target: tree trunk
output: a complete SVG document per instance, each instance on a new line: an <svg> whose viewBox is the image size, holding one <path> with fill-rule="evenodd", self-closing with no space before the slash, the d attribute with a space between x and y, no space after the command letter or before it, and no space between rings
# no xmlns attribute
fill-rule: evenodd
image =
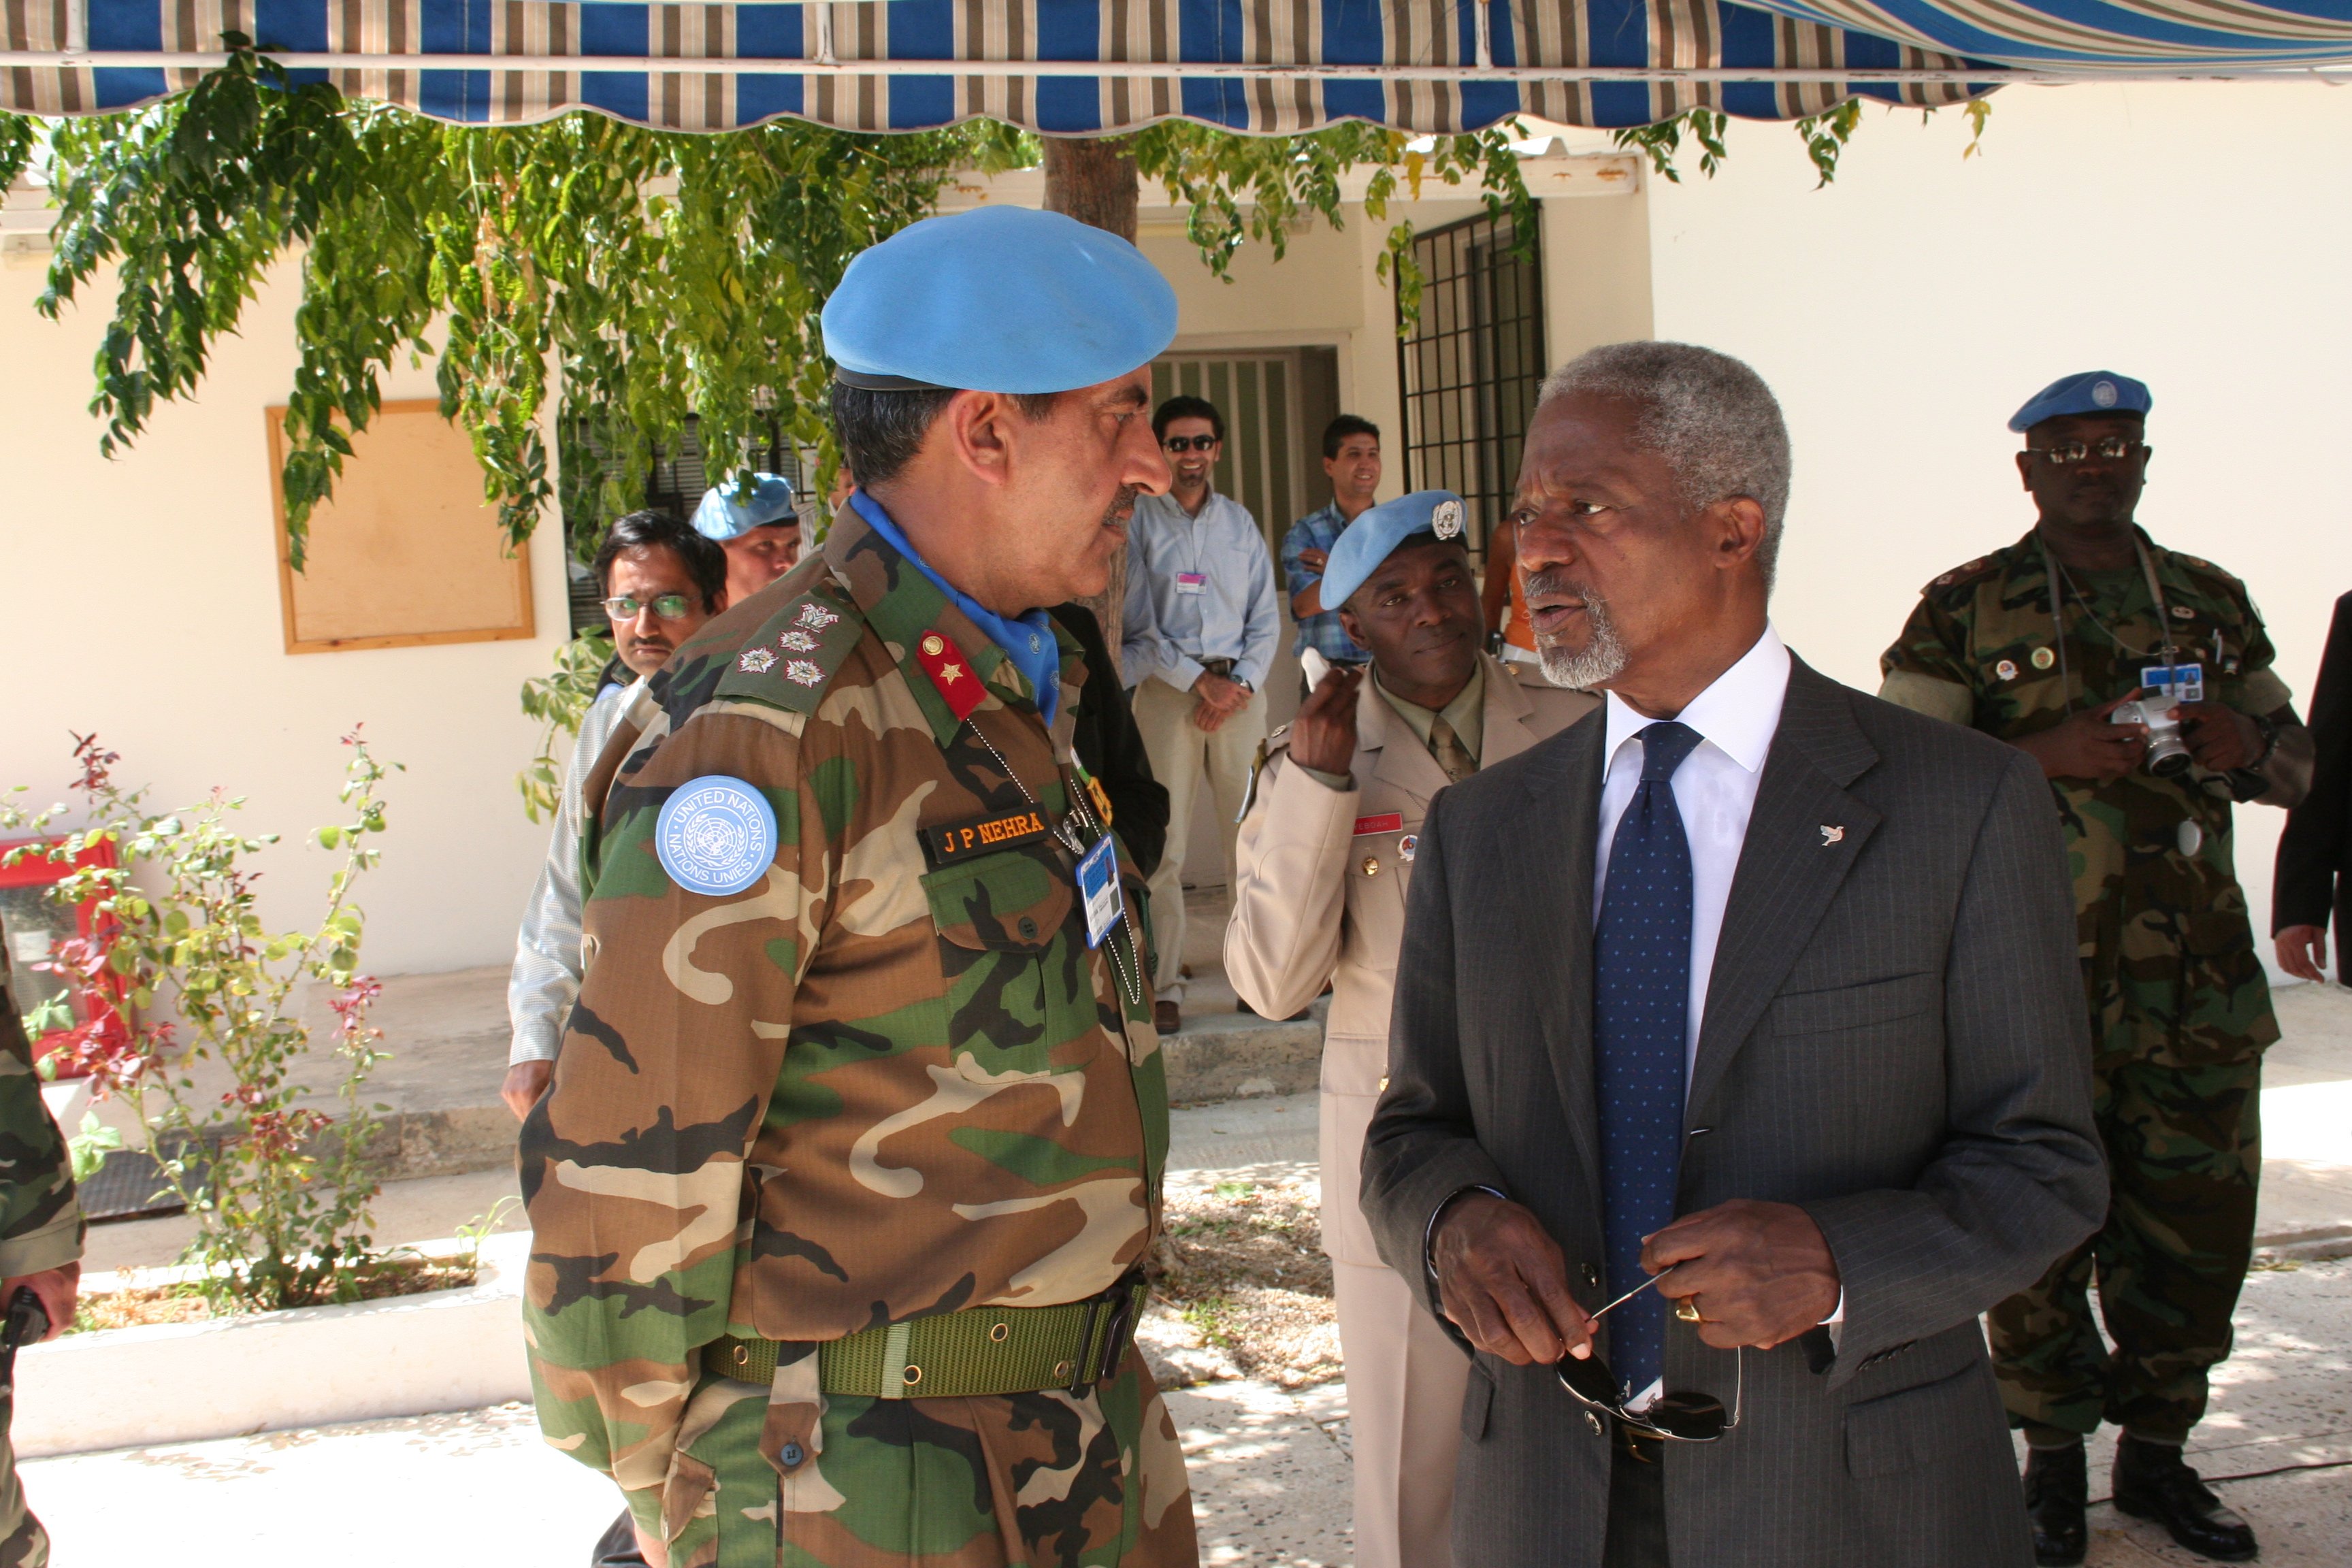
<svg viewBox="0 0 2352 1568"><path fill-rule="evenodd" d="M1045 208L1133 241L1137 238L1139 179L1136 163L1124 138L1060 138L1045 136ZM1095 614L1115 664L1120 655L1127 559L1123 553L1113 558L1110 580L1104 594L1081 601Z"/></svg>

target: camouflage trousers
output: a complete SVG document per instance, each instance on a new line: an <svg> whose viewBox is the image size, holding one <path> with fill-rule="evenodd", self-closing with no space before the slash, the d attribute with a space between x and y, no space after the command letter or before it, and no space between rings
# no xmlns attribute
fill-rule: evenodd
<svg viewBox="0 0 2352 1568"><path fill-rule="evenodd" d="M2230 1355L2232 1314L2251 1258L2260 1166L2259 1114L2260 1058L2241 1063L2186 1069L2126 1059L2095 1068L2095 1108L2108 1161L2112 1191L2107 1221L2097 1235L1990 1315L1990 1336L2005 1405L2014 1426L2088 1436L2104 1420L2148 1437L2179 1441L2203 1415L2210 1369ZM2095 1278L2111 1350L2104 1343L2087 1298Z"/></svg>
<svg viewBox="0 0 2352 1568"><path fill-rule="evenodd" d="M16 1460L8 1429L13 1414L12 1400L0 1395L0 1568L46 1568L49 1556L49 1539L38 1520L30 1512L16 1470Z"/></svg>
<svg viewBox="0 0 2352 1568"><path fill-rule="evenodd" d="M1172 1420L1138 1352L1131 1350L1119 1373L1083 1399L1061 1391L986 1397L892 1400L826 1395L815 1454L783 1471L763 1447L769 1389L707 1374L688 1400L666 1500L672 1568L1194 1568L1198 1562L1191 1500ZM707 1471L709 1483L697 1496L680 1493Z"/></svg>

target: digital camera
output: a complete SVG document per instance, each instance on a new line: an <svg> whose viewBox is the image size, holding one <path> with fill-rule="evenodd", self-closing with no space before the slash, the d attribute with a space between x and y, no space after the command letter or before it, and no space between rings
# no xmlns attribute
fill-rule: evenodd
<svg viewBox="0 0 2352 1568"><path fill-rule="evenodd" d="M2173 703L2166 700L2148 701L2137 700L2122 703L2111 712L2111 724L2144 724L2149 731L2148 749L2144 761L2147 771L2159 777L2171 778L2188 770L2192 759L2180 735L2179 724L2172 715Z"/></svg>

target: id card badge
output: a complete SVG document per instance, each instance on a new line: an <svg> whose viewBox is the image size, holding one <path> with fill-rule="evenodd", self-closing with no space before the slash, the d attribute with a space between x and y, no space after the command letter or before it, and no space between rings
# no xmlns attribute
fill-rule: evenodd
<svg viewBox="0 0 2352 1568"><path fill-rule="evenodd" d="M2172 666L2145 666L2141 672L2142 686L2160 693L2164 700L2171 704L2196 703L2204 700L2202 664L2186 664Z"/></svg>
<svg viewBox="0 0 2352 1568"><path fill-rule="evenodd" d="M1124 909L1114 839L1107 834L1079 859L1076 869L1078 888L1085 910L1089 949L1097 948L1123 916Z"/></svg>
<svg viewBox="0 0 2352 1568"><path fill-rule="evenodd" d="M1181 595L1198 595L1205 593L1207 582L1205 574L1198 573L1179 573L1175 580L1177 592Z"/></svg>

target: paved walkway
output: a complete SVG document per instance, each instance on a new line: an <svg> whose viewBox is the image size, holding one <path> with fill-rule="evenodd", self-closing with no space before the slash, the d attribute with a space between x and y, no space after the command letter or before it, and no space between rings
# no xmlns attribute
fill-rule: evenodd
<svg viewBox="0 0 2352 1568"><path fill-rule="evenodd" d="M527 1408L502 1408L29 1462L23 1468L33 1504L52 1527L63 1567L166 1561L180 1568L245 1567L257 1561L333 1561L341 1568L404 1568L425 1557L575 1568L614 1505L607 1481L541 1445ZM2352 1560L2352 1259L2288 1259L2251 1276L2240 1310L2238 1352L2219 1373L2214 1401L2192 1454L2227 1500L2256 1523L2269 1568L2336 1568ZM1292 1393L1234 1378L1171 1394L1192 1471L1204 1563L1335 1568L1350 1561L1345 1385ZM2352 1250L2352 992L2301 986L2280 994L2287 1039L2272 1052L2263 1102L2267 1150L2261 1232L2284 1248L2310 1255ZM1175 1113L1170 1173L1194 1182L1310 1167L1315 1158L1314 1096L1302 1094L1238 1100ZM388 1235L443 1236L499 1194L501 1172L399 1184L387 1194ZM2095 1508L2092 1568L2195 1563L2152 1529ZM145 1222L94 1232L101 1254L137 1229L148 1252L168 1238ZM2095 1448L2095 1491L2103 1491L2109 1447Z"/></svg>

